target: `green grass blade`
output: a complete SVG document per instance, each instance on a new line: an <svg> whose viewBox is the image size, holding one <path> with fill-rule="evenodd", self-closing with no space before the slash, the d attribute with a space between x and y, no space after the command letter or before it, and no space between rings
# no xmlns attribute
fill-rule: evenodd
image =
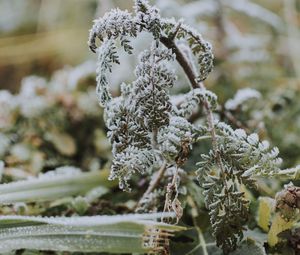
<svg viewBox="0 0 300 255"><path fill-rule="evenodd" d="M98 171L85 173L78 171L73 171L56 174L47 174L37 178L14 182L0 185L0 204L10 204L18 202L34 202L49 201L68 196L84 194L94 188L100 186L108 188L114 185L114 183L107 180L108 174L109 174L107 170Z"/></svg>
<svg viewBox="0 0 300 255"><path fill-rule="evenodd" d="M0 216L0 254L19 249L44 250L80 252L97 252L120 253L139 253L154 252L162 249L169 237L173 232L183 230L183 227L169 225L155 221L162 214L150 214L146 215L103 216L81 217L72 217L68 218L64 217L51 218L20 216Z"/></svg>

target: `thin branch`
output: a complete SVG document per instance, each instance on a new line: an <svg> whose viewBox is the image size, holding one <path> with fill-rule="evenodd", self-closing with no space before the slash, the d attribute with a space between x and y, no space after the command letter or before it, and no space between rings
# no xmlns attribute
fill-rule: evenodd
<svg viewBox="0 0 300 255"><path fill-rule="evenodd" d="M223 107L217 112L220 113L222 115L235 126L238 128L244 129L247 133L251 133L250 132L249 128L242 123L242 122L235 118L235 116L229 111L228 111Z"/></svg>
<svg viewBox="0 0 300 255"><path fill-rule="evenodd" d="M171 38L165 37L161 37L160 40L167 48L172 49L176 56L176 59L180 65L183 69L189 80L193 88L199 88L204 90L206 89L203 82L198 82L196 78L198 77L192 68L189 62L185 56L178 47L175 42ZM218 149L218 145L216 131L214 126L214 122L213 113L210 106L209 102L207 100L203 100L202 103L204 108L206 112L206 116L212 140L212 148L219 167L223 176L225 175L225 170L223 166L222 160ZM225 184L225 188L227 189L226 186Z"/></svg>
<svg viewBox="0 0 300 255"><path fill-rule="evenodd" d="M167 162L165 161L157 173L156 177L153 179L152 179L148 188L144 194L144 195L148 195L152 192L153 192L156 187L161 179L161 177L162 177L164 173L167 168Z"/></svg>
<svg viewBox="0 0 300 255"><path fill-rule="evenodd" d="M172 41L173 41L178 33L181 26L181 22L179 22L175 30L174 29L174 34L173 32L170 38Z"/></svg>
<svg viewBox="0 0 300 255"><path fill-rule="evenodd" d="M167 37L161 37L160 40L167 48L172 49L173 53L175 53L176 59L179 64L180 64L188 78L193 88L199 88L199 85L197 81L196 83L196 74L195 74L193 69L190 66L189 62L181 51L177 46L174 41Z"/></svg>
<svg viewBox="0 0 300 255"><path fill-rule="evenodd" d="M152 178L147 189L140 200L139 201L136 206L136 209L140 206L143 200L153 192L159 183L164 173L167 168L167 163L165 160L164 162L159 170L154 177L155 178Z"/></svg>
<svg viewBox="0 0 300 255"><path fill-rule="evenodd" d="M173 175L172 182L167 185L167 189L165 201L164 208L163 212L165 213L168 210L169 213L172 209L174 213L175 211L176 217L176 223L174 224L178 224L179 221L183 214L183 209L179 200L178 199L178 188L177 183L176 183L179 171L179 168L177 164L176 166L176 170L174 174ZM172 198L174 194L175 192L175 195L173 199ZM165 219L161 218L162 221Z"/></svg>

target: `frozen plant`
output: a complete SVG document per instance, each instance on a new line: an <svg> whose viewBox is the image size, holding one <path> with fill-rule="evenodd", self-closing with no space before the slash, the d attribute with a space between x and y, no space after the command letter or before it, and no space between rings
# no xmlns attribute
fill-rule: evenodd
<svg viewBox="0 0 300 255"><path fill-rule="evenodd" d="M257 134L248 134L242 129L235 130L225 123L216 121L214 115L217 105L217 95L206 89L203 82L211 71L213 66L212 46L194 29L186 25L180 20L162 18L158 9L144 0L135 0L134 13L115 9L96 20L91 30L88 43L91 50L98 54L97 73L97 93L100 104L105 109L105 120L108 131L108 137L112 145L113 158L110 177L111 180L118 179L120 189L131 191L132 176L143 175L149 176L149 185L141 199L137 204L137 210L175 212L179 221L183 214L183 210L179 197L180 178L184 175L184 166L194 143L200 143L204 140L210 140L211 147L201 158L196 175L203 192L210 219L213 234L219 247L227 254L236 248L239 240L243 239L243 231L249 215L249 199L245 195L243 187L255 188L256 176L273 176L279 172L281 160L278 156L278 148L270 148L268 141L260 141ZM135 80L128 84L121 84L119 96L113 98L107 73L112 72L112 64L120 64L117 46L121 46L126 53L132 54L133 48L130 40L139 36L143 32L150 33L152 37L151 46L140 53L135 71ZM170 67L176 62L181 66L190 83L190 91L179 100L171 100L170 88L176 83L176 75ZM236 106L249 98L260 96L256 93L243 94L230 104ZM189 120L196 111L205 114L201 124L196 125ZM156 198L161 188L164 188L165 204L154 204L150 198ZM192 182L194 173L186 172ZM99 47L96 43L97 38L101 43ZM167 172L172 172L172 177L167 176Z"/></svg>
<svg viewBox="0 0 300 255"><path fill-rule="evenodd" d="M254 99L258 99L262 96L261 95L257 90L249 88L246 88L238 90L233 99L230 99L226 102L225 107L226 109L231 110L235 110L241 106L246 102Z"/></svg>

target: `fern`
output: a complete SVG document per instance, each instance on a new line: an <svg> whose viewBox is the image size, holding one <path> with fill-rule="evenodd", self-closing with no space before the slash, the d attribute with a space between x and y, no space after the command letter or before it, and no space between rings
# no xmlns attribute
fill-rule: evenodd
<svg viewBox="0 0 300 255"><path fill-rule="evenodd" d="M164 211L175 211L178 223L183 210L178 199L181 168L187 160L193 144L204 139L211 139L211 151L202 155L202 159L198 164L199 168L196 173L205 198L206 207L208 208L213 234L219 247L227 254L237 248L238 243L243 237L243 231L249 215L248 210L250 201L246 197L241 187L255 188L255 177L279 175L281 160L278 156L279 151L276 147L271 149L266 141L260 142L257 134L247 135L245 131L240 129L234 130L228 125L220 121L216 121L214 111L218 110L217 95L206 89L203 83L213 68L213 55L211 45L194 29L180 21L162 18L158 9L144 0L136 0L133 14L117 10L112 10L96 21L90 32L89 45L93 51L98 51L99 57L97 75L98 84L97 89L101 105L105 107L108 136L112 144L113 160L110 179L119 179L120 189L130 190L129 182L133 175L137 173L152 176L149 186L138 204L137 209L147 208L147 202L153 207L153 201L159 201L160 190L157 185L165 178L168 171L172 176L166 181ZM112 63L119 63L117 52L114 45L119 40L126 53L131 53L133 48L129 44L129 38L136 38L142 31L152 35L151 47L141 52L135 72L136 80L127 85L122 84L120 97L111 98L106 72L111 72ZM176 75L170 68L175 59L184 71L191 85L191 90L179 98L177 105L170 91L176 81ZM226 104L227 109L234 110L250 98L257 98L261 95L253 90L244 90ZM198 109L206 117L198 127L188 120ZM96 38L103 42L97 49ZM161 207L156 204L156 210Z"/></svg>
<svg viewBox="0 0 300 255"><path fill-rule="evenodd" d="M241 190L241 184L251 188L255 188L255 176L272 176L278 174L280 170L281 159L277 157L279 152L277 148L270 149L267 141L260 142L257 134L247 135L245 131L240 129L234 130L226 124L221 122L216 125L216 129L218 137L218 152L222 161L222 168L221 170L213 151L208 154L202 155L202 160L198 164L199 168L197 172L199 181L204 189L204 194L207 206L210 211L210 219L212 224L213 232L217 239L217 243L221 246L226 253L236 248L237 239L242 239L243 224L247 223L249 201L245 199L244 193Z"/></svg>

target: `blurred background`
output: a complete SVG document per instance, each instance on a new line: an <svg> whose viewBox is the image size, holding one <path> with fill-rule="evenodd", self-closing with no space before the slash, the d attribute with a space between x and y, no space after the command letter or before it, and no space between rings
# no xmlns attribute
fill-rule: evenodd
<svg viewBox="0 0 300 255"><path fill-rule="evenodd" d="M89 29L95 16L101 15L101 9L109 8L104 1L89 0L0 0L0 88L6 88L14 92L18 91L21 79L26 75L36 74L49 77L53 71L67 65L76 65L91 57L86 44Z"/></svg>
<svg viewBox="0 0 300 255"><path fill-rule="evenodd" d="M279 82L287 76L300 77L300 51L299 10L300 0L284 0L280 1L264 0L168 0L152 1L162 9L162 13L167 16L183 17L187 23L196 26L213 45L216 58L215 66L225 63L222 67L222 73L217 73L228 81L240 75L246 84L253 81L253 76L249 79L250 74L256 73L255 76L262 82L259 86L263 89L267 86L277 86ZM53 71L67 65L76 65L93 58L86 45L88 31L92 24L93 19L102 16L108 9L115 7L131 9L132 0L0 0L0 88L7 88L12 91L18 91L21 79L25 76L35 74L49 77ZM244 78L249 78L246 82ZM239 68L235 69L238 64Z"/></svg>

